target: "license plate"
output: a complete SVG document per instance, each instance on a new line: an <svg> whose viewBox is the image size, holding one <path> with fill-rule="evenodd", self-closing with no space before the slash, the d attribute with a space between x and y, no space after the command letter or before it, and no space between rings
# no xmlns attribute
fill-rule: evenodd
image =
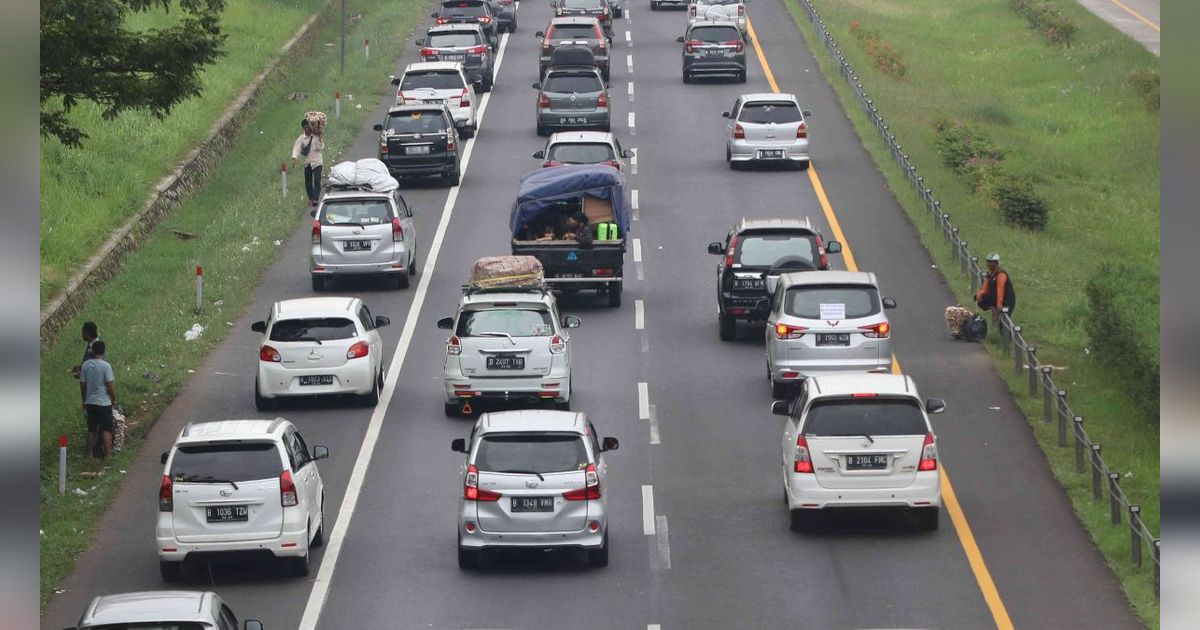
<svg viewBox="0 0 1200 630"><path fill-rule="evenodd" d="M734 280L734 289L759 289L764 287L762 280L751 278L742 279L738 278Z"/></svg>
<svg viewBox="0 0 1200 630"><path fill-rule="evenodd" d="M888 468L888 455L884 454L868 454L864 455L845 455L845 466L847 470L876 470Z"/></svg>
<svg viewBox="0 0 1200 630"><path fill-rule="evenodd" d="M587 121L586 117L560 117L560 124L586 124Z"/></svg>
<svg viewBox="0 0 1200 630"><path fill-rule="evenodd" d="M760 150L758 158L762 159L782 159L784 156L784 151L780 149L773 150Z"/></svg>
<svg viewBox="0 0 1200 630"><path fill-rule="evenodd" d="M439 59L446 61L456 61L461 62L465 60L466 56L465 54L446 54L439 54Z"/></svg>
<svg viewBox="0 0 1200 630"><path fill-rule="evenodd" d="M310 375L308 376L299 376L299 384L303 386L328 385L333 385L333 375Z"/></svg>
<svg viewBox="0 0 1200 630"><path fill-rule="evenodd" d="M343 241L343 247L344 251L370 251L370 242L365 240L349 240L347 241Z"/></svg>
<svg viewBox="0 0 1200 630"><path fill-rule="evenodd" d="M551 512L554 508L554 497L511 497L511 508L512 512Z"/></svg>
<svg viewBox="0 0 1200 630"><path fill-rule="evenodd" d="M581 273L563 273L556 276L560 278L573 279L582 278L585 276Z"/></svg>
<svg viewBox="0 0 1200 630"><path fill-rule="evenodd" d="M248 507L244 505L232 505L228 506L206 506L206 522L235 522L248 520Z"/></svg>
<svg viewBox="0 0 1200 630"><path fill-rule="evenodd" d="M405 153L408 155L412 155L429 154L431 151L431 146L427 145L420 145L416 146L405 146Z"/></svg>
<svg viewBox="0 0 1200 630"><path fill-rule="evenodd" d="M731 55L730 51L723 49L706 49L704 54L708 57L726 57Z"/></svg>
<svg viewBox="0 0 1200 630"><path fill-rule="evenodd" d="M849 337L849 333L816 333L816 346L848 346L850 341Z"/></svg>
<svg viewBox="0 0 1200 630"><path fill-rule="evenodd" d="M520 356L504 355L496 355L492 356L488 356L486 360L486 369L507 370L523 370L525 367L525 358Z"/></svg>
<svg viewBox="0 0 1200 630"><path fill-rule="evenodd" d="M439 105L444 103L446 99L421 99L416 101L418 104L435 105Z"/></svg>

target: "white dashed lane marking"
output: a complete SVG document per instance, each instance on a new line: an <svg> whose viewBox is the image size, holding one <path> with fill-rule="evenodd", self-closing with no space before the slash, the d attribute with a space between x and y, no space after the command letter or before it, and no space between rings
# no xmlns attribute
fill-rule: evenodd
<svg viewBox="0 0 1200 630"><path fill-rule="evenodd" d="M644 382L639 382L637 386L638 388L638 399L639 419L648 420L650 416L649 410L648 387L648 383Z"/></svg>
<svg viewBox="0 0 1200 630"><path fill-rule="evenodd" d="M632 72L633 68L633 58L632 54L627 54L626 58L627 62L627 67L630 72Z"/></svg>
<svg viewBox="0 0 1200 630"><path fill-rule="evenodd" d="M643 300L635 300L635 329L642 330L645 328L644 321L644 305Z"/></svg>
<svg viewBox="0 0 1200 630"><path fill-rule="evenodd" d="M652 485L642 485L642 519L644 535L651 536L655 534L655 517L654 508L653 489Z"/></svg>
<svg viewBox="0 0 1200 630"><path fill-rule="evenodd" d="M635 263L642 263L642 252L641 243L640 239L636 238L633 241L633 257Z"/></svg>

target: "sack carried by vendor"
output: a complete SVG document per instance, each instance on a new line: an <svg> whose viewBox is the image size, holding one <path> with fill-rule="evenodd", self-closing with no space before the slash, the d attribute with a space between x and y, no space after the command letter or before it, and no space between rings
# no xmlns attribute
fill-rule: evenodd
<svg viewBox="0 0 1200 630"><path fill-rule="evenodd" d="M973 318L974 314L972 311L960 305L954 305L945 308L945 316L947 325L952 335L956 338L961 338L963 327Z"/></svg>
<svg viewBox="0 0 1200 630"><path fill-rule="evenodd" d="M320 136L323 135L327 121L327 116L324 112L314 111L306 112L304 119L308 124L313 134Z"/></svg>

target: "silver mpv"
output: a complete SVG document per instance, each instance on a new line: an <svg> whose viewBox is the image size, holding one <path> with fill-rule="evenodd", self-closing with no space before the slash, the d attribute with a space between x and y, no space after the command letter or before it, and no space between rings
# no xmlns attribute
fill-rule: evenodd
<svg viewBox="0 0 1200 630"><path fill-rule="evenodd" d="M379 193L355 189L334 190L323 195L318 210L313 211L312 240L310 255L310 269L313 291L322 291L334 277L372 275L383 279L398 288L406 288L417 272L416 249L417 245L413 211L397 191Z"/></svg>
<svg viewBox="0 0 1200 630"><path fill-rule="evenodd" d="M774 398L789 398L796 386L809 376L841 372L890 372L892 359L890 323L883 310L897 306L893 298L881 297L874 273L839 271L808 271L780 275L773 292L772 307L765 330L768 374Z"/></svg>
<svg viewBox="0 0 1200 630"><path fill-rule="evenodd" d="M721 114L729 120L726 130L726 159L730 168L735 170L744 164L755 162L796 165L803 169L809 166L810 161L807 117L812 115L810 111L801 109L795 95L763 93L741 95L735 101L731 110Z"/></svg>
<svg viewBox="0 0 1200 630"><path fill-rule="evenodd" d="M607 493L604 489L607 465L603 453L619 448L616 437L599 438L584 413L541 410L522 410L481 414L468 439L453 439L451 450L468 455L462 465L463 493L458 525L458 562L461 569L478 567L483 550L504 548L547 549L583 549L591 566L607 566L609 559Z"/></svg>

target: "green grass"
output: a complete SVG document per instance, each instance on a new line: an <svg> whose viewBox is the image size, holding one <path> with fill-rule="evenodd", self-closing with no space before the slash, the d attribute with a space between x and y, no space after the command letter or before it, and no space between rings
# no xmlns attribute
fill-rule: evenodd
<svg viewBox="0 0 1200 630"><path fill-rule="evenodd" d="M1104 460L1116 471L1133 474L1120 480L1132 502L1140 504L1149 530L1159 532L1159 435L1156 421L1142 417L1105 367L1085 347L1086 279L1104 260L1122 260L1157 272L1159 264L1159 119L1126 80L1136 68L1157 68L1157 59L1140 46L1071 1L1056 3L1081 27L1070 49L1047 45L1004 0L958 3L930 0L886 4L867 0L815 0L818 11L888 124L977 256L993 250L1001 253L1019 291L1018 320L1045 363L1067 368L1054 374L1093 440L1102 444ZM1075 474L1073 449L1057 447L1056 426L1041 423L1041 401L1029 398L1026 376L1013 376L1011 359L1003 356L994 334L988 348L1028 418L1052 470L1069 493L1076 511L1122 584L1135 612L1148 627L1158 628L1158 604L1153 594L1153 563L1146 548L1141 570L1131 565L1128 525L1110 526L1108 500L1092 501L1090 472ZM1012 171L1031 175L1052 207L1046 232L1035 234L1003 225L997 212L942 163L934 145L933 121L942 115L974 121L1011 155L1004 160ZM797 0L785 1L848 113L852 122L962 304L971 304L970 291L916 193L912 191L820 41ZM909 72L900 80L879 74L847 30L851 19L877 30L903 57ZM1158 285L1142 287L1146 307L1142 335L1158 348Z"/></svg>
<svg viewBox="0 0 1200 630"><path fill-rule="evenodd" d="M199 365L207 352L217 345L254 295L263 271L276 257L275 239L287 239L308 211L301 174L291 175L289 200L280 198L278 164L286 159L298 130L296 122L308 109L324 107L320 102L288 100L288 95L297 90L318 94L373 95L356 110L354 102L344 102L341 121L329 120L327 165L349 146L386 82L394 58L387 55L374 55L366 65L360 55L348 54L345 77L339 77L338 48L322 45L337 40L336 20L329 20L304 59L288 62L288 70L272 81L252 113L237 145L214 172L209 183L185 202L141 248L128 256L123 272L98 290L76 321L66 326L60 341L41 355L41 600L43 607L72 568L75 558L89 546L98 518L114 496L125 470L131 466L145 431ZM57 436L66 432L77 446L84 437L78 390L67 371L83 352L76 333L84 320L97 321L115 371L118 401L139 425L126 448L100 479L82 479L77 473L86 469L81 445L70 448L71 479L66 496L57 494ZM364 14L363 22L351 25L350 38L387 42L406 42L424 4L418 0L349 0L348 12ZM206 307L200 316L192 315L195 263L204 265ZM229 395L244 398L247 409L253 408L249 382L233 383ZM187 343L182 335L195 322L206 328L201 339ZM197 234L193 240L177 240L168 226ZM130 562L154 562L149 546L145 557ZM74 494L75 487L89 492L85 498ZM144 377L149 371L157 375L157 382Z"/></svg>
<svg viewBox="0 0 1200 630"><path fill-rule="evenodd" d="M228 0L221 19L222 31L228 35L223 48L227 54L202 72L202 96L182 102L162 121L144 111L128 111L112 121L103 121L100 107L86 101L72 111L71 120L90 135L82 149L71 149L52 139L41 140L41 303L49 301L114 230L142 208L156 182L170 172L188 151L205 138L212 125L237 94L278 55L283 44L328 0ZM181 12L177 7L169 14L159 9L129 17L129 27L138 30L169 26L177 21Z"/></svg>

